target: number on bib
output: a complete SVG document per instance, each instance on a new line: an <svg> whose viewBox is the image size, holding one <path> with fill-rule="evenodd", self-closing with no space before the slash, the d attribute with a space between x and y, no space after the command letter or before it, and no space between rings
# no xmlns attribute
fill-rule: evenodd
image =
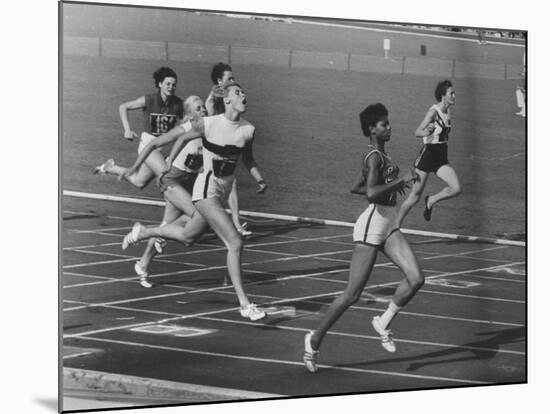
<svg viewBox="0 0 550 414"><path fill-rule="evenodd" d="M175 124L177 119L176 115L166 114L161 114L152 113L150 116L150 122L152 133L158 135L163 134L167 132L172 129Z"/></svg>
<svg viewBox="0 0 550 414"><path fill-rule="evenodd" d="M228 159L213 159L213 166L214 174L219 177L227 176L232 175L235 169L237 162L236 160Z"/></svg>
<svg viewBox="0 0 550 414"><path fill-rule="evenodd" d="M185 160L184 165L191 170L198 170L202 167L203 163L203 159L202 154L187 154L187 156Z"/></svg>

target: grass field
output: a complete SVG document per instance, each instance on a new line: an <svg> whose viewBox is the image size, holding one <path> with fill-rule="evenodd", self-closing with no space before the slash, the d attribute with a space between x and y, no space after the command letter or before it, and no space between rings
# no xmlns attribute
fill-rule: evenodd
<svg viewBox="0 0 550 414"><path fill-rule="evenodd" d="M242 167L238 169L242 209L350 221L354 221L365 206L365 201L347 191L358 171L367 142L361 134L357 115L367 104L380 101L389 107L393 134L388 150L403 170L412 164L421 145L412 133L433 101L433 88L438 79L427 76L377 74L248 66L233 63L235 74L242 82L250 103L246 118L256 126L255 156L270 186L269 190L263 197L255 194L255 185ZM516 82L472 79L456 79L457 103L454 107L449 159L461 178L464 192L460 198L440 205L434 213L434 219L428 224L423 221L420 206L411 212L404 227L485 236L525 232L525 119L513 115L516 110L514 92ZM122 128L118 115L118 104L153 91L151 75L156 68L167 63L161 61L65 56L63 62L63 189L149 196L158 196L158 189L152 185L141 191L107 177L90 176L91 168L110 157L127 164L134 160L137 144L122 139ZM209 64L168 62L179 75L178 94L183 97L192 94L205 95L209 88ZM433 177L427 185L427 194L438 191L442 184ZM132 113L131 124L139 131L143 122L140 113Z"/></svg>

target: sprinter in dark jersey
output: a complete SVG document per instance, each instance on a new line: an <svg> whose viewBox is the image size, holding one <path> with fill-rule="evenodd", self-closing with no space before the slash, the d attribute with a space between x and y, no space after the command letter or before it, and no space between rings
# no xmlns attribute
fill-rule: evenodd
<svg viewBox="0 0 550 414"><path fill-rule="evenodd" d="M183 116L183 101L175 95L177 84L177 76L174 70L168 67L161 67L153 73L154 84L157 89L156 93L144 95L134 100L123 103L119 106L119 112L124 131L124 137L131 141L139 136L131 128L128 118L128 111L140 109L143 111L144 127L138 148L138 155L155 137L170 131ZM134 173L123 175L126 168L115 163L114 159L111 158L94 169L93 174L109 174L124 178L128 182L142 190L155 176L160 177L165 167L164 157L160 150L154 150L147 158L144 164ZM175 206L168 202L165 209L161 225L173 221L184 211L181 205ZM165 241L159 238L154 238L149 241L144 255L148 256L153 255L153 248L161 254ZM147 281L147 272L139 273L141 285L145 287L153 286Z"/></svg>
<svg viewBox="0 0 550 414"><path fill-rule="evenodd" d="M156 137L165 133L172 129L183 116L183 101L175 95L177 83L177 75L173 70L167 67L161 67L152 75L158 92L142 96L132 101L125 102L119 106L119 113L124 129L124 137L129 140L139 137L131 128L128 118L128 111L139 109L143 110L144 120L144 129L141 135L138 150L138 155L144 147ZM156 176L160 176L165 168L164 157L159 149L151 153L140 169L133 174L123 176L127 181L139 188L143 188ZM121 176L125 167L116 165L112 158L94 169L94 173L109 174Z"/></svg>
<svg viewBox="0 0 550 414"><path fill-rule="evenodd" d="M351 193L365 195L370 204L355 223L353 234L355 246L353 251L348 284L344 292L333 301L316 330L305 335L304 363L309 372L316 372L319 348L326 333L345 311L350 306L358 300L370 276L379 251L381 251L402 270L405 276L398 286L388 308L383 315L374 317L372 321L373 327L380 336L383 348L390 352L396 352L391 333L387 328L395 315L414 295L424 282L424 277L414 253L396 224L396 195L412 185L418 177L414 171L408 171L403 177L398 178L399 170L385 151L385 144L391 138L391 129L388 119L388 112L384 105L379 103L369 106L359 114L363 134L370 139L369 151L362 162L362 172L351 189Z"/></svg>

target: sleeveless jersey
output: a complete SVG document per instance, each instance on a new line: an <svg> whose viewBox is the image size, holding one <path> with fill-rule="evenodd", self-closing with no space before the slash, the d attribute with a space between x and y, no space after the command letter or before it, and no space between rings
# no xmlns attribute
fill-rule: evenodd
<svg viewBox="0 0 550 414"><path fill-rule="evenodd" d="M436 103L429 108L435 110L435 121L434 119L435 128L432 134L423 138L423 144L440 144L447 143L449 138L449 134L451 129L451 119L450 110L447 111L447 113L443 113L440 109Z"/></svg>
<svg viewBox="0 0 550 414"><path fill-rule="evenodd" d="M380 168L380 172L378 176L378 182L375 184L380 185L387 184L397 179L399 172L399 167L392 161L390 157L380 151L376 149L372 149L365 157L364 160L364 164L366 168L368 168L367 159L374 153L380 154L382 161ZM382 197L380 201L376 202L377 205L394 206L396 205L397 196L397 192L391 192Z"/></svg>
<svg viewBox="0 0 550 414"><path fill-rule="evenodd" d="M227 119L224 114L217 115L203 118L205 134L202 141L203 147L203 153L204 173L212 172L215 176L219 177L232 176L238 159L245 145L252 140L254 136L255 127L247 121L241 118L239 121L232 121Z"/></svg>
<svg viewBox="0 0 550 414"><path fill-rule="evenodd" d="M143 108L144 116L144 124L145 132L148 132L153 135L158 136L167 132L174 127L177 121L183 117L183 103L181 99L174 95L167 98L166 102L163 101L160 93L145 95L145 107Z"/></svg>

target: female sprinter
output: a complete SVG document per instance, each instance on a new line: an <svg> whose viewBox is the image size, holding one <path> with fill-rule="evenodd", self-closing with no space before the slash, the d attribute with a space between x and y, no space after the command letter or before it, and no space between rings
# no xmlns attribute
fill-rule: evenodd
<svg viewBox="0 0 550 414"><path fill-rule="evenodd" d="M212 81L213 86L209 94L205 100L205 105L210 116L224 113L225 109L223 101L223 97L224 91L223 87L226 83L235 81L231 66L222 62L220 62L213 66L210 77ZM228 202L232 212L232 218L235 226L242 237L248 237L252 235L251 231L247 229L247 222L241 224L239 216L239 209L237 185L237 180L234 178L231 194L229 195ZM258 189L257 193L263 193L266 189L265 184Z"/></svg>
<svg viewBox="0 0 550 414"><path fill-rule="evenodd" d="M177 83L177 75L173 70L167 67L162 67L153 73L153 78L158 92L142 96L132 101L126 102L119 106L119 113L124 129L124 137L129 140L137 139L137 134L132 130L128 118L128 110L143 109L145 123L138 149L138 155L148 143L158 136L169 131L183 115L183 101L175 95ZM153 151L139 170L133 174L124 176L127 181L139 188L144 188L155 176L160 176L165 166L164 157L160 151ZM94 173L109 174L120 176L125 168L116 164L112 158L94 169Z"/></svg>
<svg viewBox="0 0 550 414"><path fill-rule="evenodd" d="M180 151L183 146L194 139L203 137L203 169L199 174L194 186L193 199L197 211L183 227L176 222L161 227L147 228L137 223L123 241L123 248L140 240L158 236L178 241L190 247L210 226L224 243L227 249L227 263L229 275L239 300L241 316L254 320L260 319L266 316L265 312L257 308L255 304L249 302L242 285L241 265L242 240L234 225L224 209L224 205L230 192L234 178L234 172L238 159L241 154L245 165L254 179L262 186L264 181L253 157L252 146L255 127L240 116L247 110L246 94L235 81L224 85L225 95L224 100L225 112L215 116L195 119L179 126L166 134L164 138L179 137L172 150L170 160Z"/></svg>
<svg viewBox="0 0 550 414"><path fill-rule="evenodd" d="M166 201L166 208L161 226L176 220L182 225L194 214L195 210L191 197L195 180L203 162L202 155L202 143L199 139L189 142L177 156L171 164L171 168L159 178L159 188ZM148 288L153 286L148 279L148 267L156 254L156 250L149 248L149 244L139 261L135 263L134 270L139 277L141 285ZM184 103L185 121L194 117L201 117L206 116L206 109L200 97L192 95L187 98ZM148 158L149 154L164 145L176 140L163 140L164 136L156 138L145 146L138 156L138 161L141 165ZM137 167L123 170L123 176L133 174ZM163 159L163 169L167 168Z"/></svg>
<svg viewBox="0 0 550 414"><path fill-rule="evenodd" d="M461 194L461 186L455 171L448 161L448 141L451 128L451 118L450 107L455 104L455 92L452 84L448 79L437 84L435 92L436 103L429 108L426 115L415 132L416 137L422 138L424 144L415 162L415 166L419 179L414 185L408 197L401 205L397 217L397 224L400 228L405 217L413 206L419 201L425 187L429 173L434 173L447 184L438 194L424 197L425 207L423 215L426 221L431 220L433 206L440 201L452 198Z"/></svg>
<svg viewBox="0 0 550 414"><path fill-rule="evenodd" d="M395 209L397 192L403 193L417 178L416 174L412 171L407 172L402 178L398 178L399 169L385 152L385 143L390 140L391 128L388 119L388 112L384 105L379 103L369 106L360 113L360 120L363 134L370 139L369 151L363 161L361 175L352 188L352 193L365 195L370 204L355 223L353 234L354 245L348 283L344 292L334 300L323 317L317 329L305 335L305 349L303 358L306 368L312 373L317 371L317 360L320 346L326 333L344 312L350 306L358 300L370 276L379 251L383 252L387 257L401 269L405 276L398 286L388 308L383 315L374 317L372 321L373 327L380 336L383 348L390 352L395 352L395 345L388 327L396 313L407 304L424 282L424 277L414 253L395 222L396 213Z"/></svg>

